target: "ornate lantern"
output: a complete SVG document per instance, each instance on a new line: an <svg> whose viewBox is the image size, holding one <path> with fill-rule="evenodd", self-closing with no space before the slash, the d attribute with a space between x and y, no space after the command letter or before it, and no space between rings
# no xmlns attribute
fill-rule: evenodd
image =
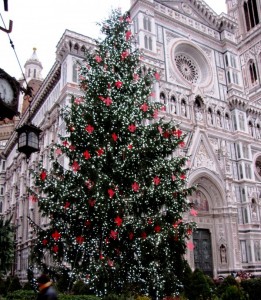
<svg viewBox="0 0 261 300"><path fill-rule="evenodd" d="M42 130L35 126L30 123L29 124L25 124L16 130L18 133L18 151L25 154L27 158L28 160L31 154L31 153L39 151L39 136Z"/></svg>

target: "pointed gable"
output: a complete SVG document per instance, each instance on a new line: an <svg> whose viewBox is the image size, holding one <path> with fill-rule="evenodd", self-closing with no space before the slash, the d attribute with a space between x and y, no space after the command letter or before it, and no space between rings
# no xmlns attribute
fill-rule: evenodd
<svg viewBox="0 0 261 300"><path fill-rule="evenodd" d="M186 15L192 19L200 23L208 26L214 30L220 31L227 30L231 32L235 31L236 25L236 20L230 16L225 13L219 15L203 0L196 0L198 1L192 0L183 1L175 0L170 1L168 0L158 0L154 1L172 9L181 14Z"/></svg>
<svg viewBox="0 0 261 300"><path fill-rule="evenodd" d="M215 172L217 172L216 164L211 156L208 152L203 142L200 143L198 150L194 159L194 167L198 168L203 167L205 167Z"/></svg>
<svg viewBox="0 0 261 300"><path fill-rule="evenodd" d="M204 132L197 131L193 137L193 139L191 145L191 152L193 148L194 149L192 153L191 154L191 169L192 171L197 169L204 168L209 170L217 174L221 175L222 172L220 166L216 153L216 150Z"/></svg>

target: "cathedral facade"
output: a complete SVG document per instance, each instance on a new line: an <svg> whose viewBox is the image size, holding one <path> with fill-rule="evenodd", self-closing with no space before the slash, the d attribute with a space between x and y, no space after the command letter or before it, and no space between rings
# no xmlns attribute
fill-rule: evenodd
<svg viewBox="0 0 261 300"><path fill-rule="evenodd" d="M186 145L178 154L190 156L189 186L196 186L196 191L188 199L199 213L192 217L197 224L197 229L193 235L194 251L188 251L186 256L192 268L200 268L211 277L226 276L232 272L243 271L256 275L261 275L261 126L261 0L226 0L228 14L217 15L203 0L132 0L130 11L132 19L132 31L135 36L136 45L144 51L143 60L146 65L156 68L161 75L160 83L154 86L157 97L166 106L165 117L176 121L186 134ZM43 160L44 166L47 170L50 166L48 155L51 145L57 141L58 133L65 134L65 124L59 116L60 108L68 103L72 94L81 95L78 85L77 62L82 60L86 49L94 48L94 41L90 38L78 33L66 30L57 45L56 61L31 102L32 123L42 128L40 152L32 154L28 162L23 156L17 152L16 133L12 134L6 144L3 154L5 158L4 183L4 193L1 198L2 215L13 215L13 223L17 225L16 242L16 256L14 270L19 277L25 279L34 237L32 222L41 227L48 225L48 219L40 217L37 208L37 203L28 198L27 189L33 182L29 174L29 169L37 167L39 159ZM29 113L26 109L19 122L18 126L27 121Z"/></svg>

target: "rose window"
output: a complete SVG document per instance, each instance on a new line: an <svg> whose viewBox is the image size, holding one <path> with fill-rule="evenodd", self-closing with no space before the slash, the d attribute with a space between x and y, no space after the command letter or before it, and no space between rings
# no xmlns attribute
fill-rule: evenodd
<svg viewBox="0 0 261 300"><path fill-rule="evenodd" d="M171 70L172 77L178 82L185 85L190 86L192 85L210 89L213 82L213 73L210 61L207 54L211 52L206 52L194 43L188 40L180 39L172 39L170 46L170 59L172 67Z"/></svg>
<svg viewBox="0 0 261 300"><path fill-rule="evenodd" d="M180 54L175 57L175 61L177 68L185 79L190 82L192 83L196 83L199 77L198 70L196 64L188 57L182 54Z"/></svg>

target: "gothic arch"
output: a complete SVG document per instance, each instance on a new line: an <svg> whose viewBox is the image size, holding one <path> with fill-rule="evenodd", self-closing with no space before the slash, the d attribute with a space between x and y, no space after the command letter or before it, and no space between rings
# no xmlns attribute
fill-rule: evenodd
<svg viewBox="0 0 261 300"><path fill-rule="evenodd" d="M220 178L209 170L201 168L192 172L189 176L189 186L197 186L199 190L203 191L208 200L209 207L211 212L211 209L219 207L223 207L225 203L226 196L224 188L224 184Z"/></svg>
<svg viewBox="0 0 261 300"><path fill-rule="evenodd" d="M231 116L229 112L225 112L224 122L225 124L224 125L225 129L230 130L231 124L230 125L231 120Z"/></svg>
<svg viewBox="0 0 261 300"><path fill-rule="evenodd" d="M165 91L161 91L160 94L160 99L164 102L162 103L166 103L167 97L167 95Z"/></svg>
<svg viewBox="0 0 261 300"><path fill-rule="evenodd" d="M259 121L257 121L256 126L256 138L260 139L260 133L261 135L260 129L260 125Z"/></svg>
<svg viewBox="0 0 261 300"><path fill-rule="evenodd" d="M176 95L174 94L176 93L171 93L169 100L169 112L172 113L177 114L177 99L178 99Z"/></svg>
<svg viewBox="0 0 261 300"><path fill-rule="evenodd" d="M143 28L148 31L151 32L152 30L151 20L150 17L149 17L145 15L144 14L143 21Z"/></svg>
<svg viewBox="0 0 261 300"><path fill-rule="evenodd" d="M230 120L231 116L231 112L229 110L225 109L224 114L224 116L227 116Z"/></svg>
<svg viewBox="0 0 261 300"><path fill-rule="evenodd" d="M186 103L190 102L188 101L188 97L186 95L182 94L181 95L180 93L179 98L180 104L182 100L185 100Z"/></svg>
<svg viewBox="0 0 261 300"><path fill-rule="evenodd" d="M163 104L167 111L168 101L168 96L167 92L163 90L163 91L160 92L159 99L160 103Z"/></svg>
<svg viewBox="0 0 261 300"><path fill-rule="evenodd" d="M252 120L250 119L248 122L248 129L250 135L251 133L251 136L254 136L254 128Z"/></svg>
<svg viewBox="0 0 261 300"><path fill-rule="evenodd" d="M205 106L205 104L202 96L201 95L197 95L194 100L194 105L196 105L200 107L200 108L204 108Z"/></svg>
<svg viewBox="0 0 261 300"><path fill-rule="evenodd" d="M185 98L181 98L181 102L180 100L181 104L180 104L181 106L181 116L187 117L188 115L188 103Z"/></svg>
<svg viewBox="0 0 261 300"><path fill-rule="evenodd" d="M194 108L194 112L196 121L203 121L203 115L204 109L205 107L204 102L201 96L196 96L193 104Z"/></svg>
<svg viewBox="0 0 261 300"><path fill-rule="evenodd" d="M76 43L74 44L74 48L73 48L75 53L78 53L79 49L80 48L78 43Z"/></svg>
<svg viewBox="0 0 261 300"><path fill-rule="evenodd" d="M208 125L213 125L213 110L211 106L209 106L207 110L207 119Z"/></svg>
<svg viewBox="0 0 261 300"><path fill-rule="evenodd" d="M82 48L80 49L83 54L85 54L86 50L87 51L85 46L84 45L80 47Z"/></svg>
<svg viewBox="0 0 261 300"><path fill-rule="evenodd" d="M216 115L216 125L219 127L223 127L222 121L223 117L221 111L218 109L217 108Z"/></svg>

